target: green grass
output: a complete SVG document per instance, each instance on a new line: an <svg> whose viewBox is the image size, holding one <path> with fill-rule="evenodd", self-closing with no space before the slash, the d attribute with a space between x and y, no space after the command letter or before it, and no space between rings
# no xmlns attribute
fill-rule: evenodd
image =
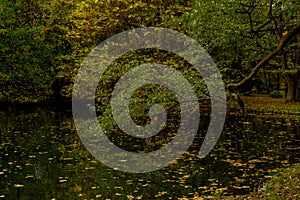
<svg viewBox="0 0 300 200"><path fill-rule="evenodd" d="M263 195L265 199L277 199L300 199L300 164L293 166L282 170L282 171L275 175L269 183L266 189L263 193L262 195Z"/></svg>

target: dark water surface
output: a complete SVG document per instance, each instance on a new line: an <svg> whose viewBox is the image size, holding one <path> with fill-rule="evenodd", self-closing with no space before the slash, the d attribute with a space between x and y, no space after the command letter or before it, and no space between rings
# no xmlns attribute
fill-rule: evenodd
<svg viewBox="0 0 300 200"><path fill-rule="evenodd" d="M240 194L246 194L262 186L271 176L275 172L280 168L300 162L300 124L296 119L280 119L269 116L249 116L242 118L232 116L227 118L223 133L217 145L209 155L203 159L197 158L197 150L199 146L196 139L190 150L174 163L169 166L158 171L145 174L133 174L116 171L98 162L84 147L75 131L72 119L71 111L64 111L51 108L37 108L20 112L13 109L9 111L0 111L0 198L9 199L152 199L175 199L186 196L191 198L196 192L200 195L214 195L218 193L223 195Z"/></svg>

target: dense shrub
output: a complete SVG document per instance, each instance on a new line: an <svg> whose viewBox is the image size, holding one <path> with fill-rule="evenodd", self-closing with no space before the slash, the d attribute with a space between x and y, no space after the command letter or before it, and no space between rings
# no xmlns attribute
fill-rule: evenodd
<svg viewBox="0 0 300 200"><path fill-rule="evenodd" d="M271 92L269 95L269 97L274 98L282 98L283 96L280 91L274 90L276 91Z"/></svg>

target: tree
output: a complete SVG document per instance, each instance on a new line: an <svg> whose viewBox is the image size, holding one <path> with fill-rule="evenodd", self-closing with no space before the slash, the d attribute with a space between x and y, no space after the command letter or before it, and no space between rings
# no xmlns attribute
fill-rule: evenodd
<svg viewBox="0 0 300 200"><path fill-rule="evenodd" d="M52 87L57 72L56 67L58 64L58 57L68 51L69 46L63 38L64 34L64 29L62 25L66 23L65 19L68 12L72 11L71 7L73 2L60 0L50 1L16 0L18 1L5 0L0 2L0 8L2 12L0 12L0 43L1 47L0 58L0 62L3 63L0 69L0 87L3 89L0 92L0 98L4 96L5 99L10 102L28 102L45 100L53 94Z"/></svg>
<svg viewBox="0 0 300 200"><path fill-rule="evenodd" d="M300 11L294 10L294 8L299 8L300 6L296 4L297 3L292 1L288 2L280 2L276 3L275 4L273 0L269 0L268 5L269 6L268 13L268 22L262 25L266 26L269 22L272 26L272 30L279 44L276 50L272 52L258 63L253 69L250 74L237 84L228 84L227 88L239 86L243 84L254 76L260 68L276 56L280 54L281 58L282 69L286 76L287 87L286 102L293 102L299 100L299 91L300 87L299 82L300 82L299 53L299 38L300 30L299 17L296 13ZM292 39L297 46L295 49L294 59L292 58L288 60L288 50L285 50L285 48ZM275 13L278 15L274 15L274 11L277 7L281 7L278 9L282 12ZM291 30L287 30L290 26L294 26ZM288 66L290 65L294 66L294 69ZM293 5L292 10L289 8ZM290 21L292 23L286 23Z"/></svg>
<svg viewBox="0 0 300 200"><path fill-rule="evenodd" d="M10 101L28 101L34 94L38 96L44 92L49 90L48 86L51 81L48 75L50 72L50 68L46 67L48 56L52 54L44 44L43 27L41 23L42 15L42 7L39 1L13 1L5 0L0 3L1 10L0 31L1 50L0 55L0 62L3 63L0 70L1 77L0 78L1 92L4 97Z"/></svg>
<svg viewBox="0 0 300 200"><path fill-rule="evenodd" d="M256 75L259 69L270 61L278 63L277 59L285 53L289 61L286 68L281 69L281 73L284 73L292 81L288 81L289 88L288 91L288 101L297 100L296 89L292 89L291 85L297 85L299 79L297 73L299 67L292 58L298 50L292 50L297 43L295 39L299 31L299 14L300 2L291 0L287 1L275 1L271 0L259 1L252 0L234 1L217 0L212 2L194 1L194 6L191 12L184 15L179 20L171 22L173 26L181 22L182 28L185 32L198 40L210 53L216 62L222 73L228 88L232 89L239 86L246 87L253 79L254 75ZM281 67L283 62L279 60Z"/></svg>
<svg viewBox="0 0 300 200"><path fill-rule="evenodd" d="M75 0L39 0L35 1L31 0L5 0L0 2L0 62L3 63L0 69L0 99L4 98L8 101L16 101L20 102L45 100L54 96L58 98L70 97L75 76L84 58L94 47L107 38L117 33L133 28L145 26L163 26L165 21L176 17L180 15L185 11L189 9L189 1L178 0L174 1L165 1L149 0L145 1L135 0L128 1L122 0L107 1L89 0L85 1Z"/></svg>

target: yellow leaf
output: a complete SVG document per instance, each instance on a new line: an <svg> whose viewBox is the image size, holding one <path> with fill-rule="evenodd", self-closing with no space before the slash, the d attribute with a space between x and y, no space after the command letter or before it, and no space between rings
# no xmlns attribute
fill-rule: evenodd
<svg viewBox="0 0 300 200"><path fill-rule="evenodd" d="M77 185L74 187L74 191L79 192L83 191L82 190L82 186Z"/></svg>
<svg viewBox="0 0 300 200"><path fill-rule="evenodd" d="M19 184L14 184L14 187L19 188L23 187L25 185Z"/></svg>

